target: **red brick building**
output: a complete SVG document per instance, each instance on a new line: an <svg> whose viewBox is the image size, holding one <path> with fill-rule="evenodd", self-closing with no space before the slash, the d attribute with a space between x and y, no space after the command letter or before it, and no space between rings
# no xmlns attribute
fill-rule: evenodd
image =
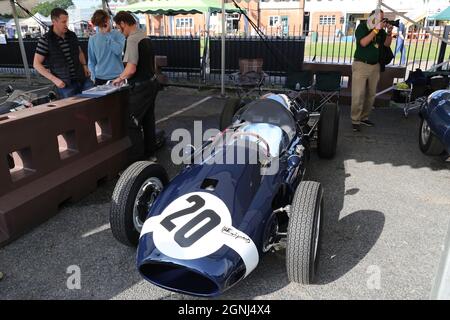
<svg viewBox="0 0 450 320"><path fill-rule="evenodd" d="M249 18L267 34L289 35L298 34L303 31L304 6L304 0L237 0L238 5L245 10ZM193 15L161 16L147 15L147 33L153 35L168 35L197 34L206 29L206 15L202 14L193 14ZM251 25L244 16L237 13L227 14L227 33L239 35L244 34L255 34ZM213 14L210 19L210 29L212 34L217 34L221 33L221 13ZM227 0L228 4L233 2L231 0Z"/></svg>

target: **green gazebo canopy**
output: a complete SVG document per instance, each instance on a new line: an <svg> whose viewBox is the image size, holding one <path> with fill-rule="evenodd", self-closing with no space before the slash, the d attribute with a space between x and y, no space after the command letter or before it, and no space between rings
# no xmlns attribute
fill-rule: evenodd
<svg viewBox="0 0 450 320"><path fill-rule="evenodd" d="M450 7L447 7L446 9L435 15L429 18L431 20L450 21Z"/></svg>
<svg viewBox="0 0 450 320"><path fill-rule="evenodd" d="M146 1L140 2L125 6L118 7L116 11L127 11L135 13L144 13L158 15L172 15L185 14L208 13L208 12L213 13L221 12L221 0L182 0L184 1L176 0L148 0ZM225 4L225 9L228 13L240 11L232 4Z"/></svg>

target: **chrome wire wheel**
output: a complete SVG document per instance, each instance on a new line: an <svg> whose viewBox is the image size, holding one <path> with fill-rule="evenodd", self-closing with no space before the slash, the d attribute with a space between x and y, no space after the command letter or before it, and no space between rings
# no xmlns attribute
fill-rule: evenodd
<svg viewBox="0 0 450 320"><path fill-rule="evenodd" d="M423 120L423 122L421 130L421 141L423 145L426 145L428 142L430 138L431 134L431 130L426 120Z"/></svg>
<svg viewBox="0 0 450 320"><path fill-rule="evenodd" d="M144 182L139 190L134 203L133 210L133 223L136 230L140 233L147 216L157 197L163 188L163 184L161 180L155 177L151 177Z"/></svg>

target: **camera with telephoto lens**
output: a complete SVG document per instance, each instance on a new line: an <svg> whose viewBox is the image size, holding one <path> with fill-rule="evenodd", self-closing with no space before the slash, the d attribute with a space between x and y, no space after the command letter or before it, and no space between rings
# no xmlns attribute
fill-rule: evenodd
<svg viewBox="0 0 450 320"><path fill-rule="evenodd" d="M393 20L389 20L386 18L381 21L384 22L395 27L399 28L400 20L401 19Z"/></svg>

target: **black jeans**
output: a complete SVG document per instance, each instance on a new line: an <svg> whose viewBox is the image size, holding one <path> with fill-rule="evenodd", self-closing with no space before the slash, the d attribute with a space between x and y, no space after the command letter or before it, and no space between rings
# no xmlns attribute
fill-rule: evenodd
<svg viewBox="0 0 450 320"><path fill-rule="evenodd" d="M96 86L102 85L106 84L109 80L99 79L100 78L95 78L95 82L94 82Z"/></svg>
<svg viewBox="0 0 450 320"><path fill-rule="evenodd" d="M129 155L130 162L133 162L145 159L154 154L155 150L155 101L158 90L158 84L154 81L144 81L131 86L129 97L128 132L132 145Z"/></svg>

